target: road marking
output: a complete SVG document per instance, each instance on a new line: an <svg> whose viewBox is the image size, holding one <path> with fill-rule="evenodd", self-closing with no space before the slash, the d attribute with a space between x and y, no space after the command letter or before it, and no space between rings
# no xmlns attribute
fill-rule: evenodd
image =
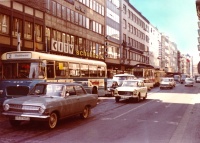
<svg viewBox="0 0 200 143"><path fill-rule="evenodd" d="M115 117L112 119L116 119L129 113L143 106L144 106L149 103L153 102L155 100L152 100L148 102L139 106L137 106L137 107L127 111L128 112L126 112Z"/></svg>

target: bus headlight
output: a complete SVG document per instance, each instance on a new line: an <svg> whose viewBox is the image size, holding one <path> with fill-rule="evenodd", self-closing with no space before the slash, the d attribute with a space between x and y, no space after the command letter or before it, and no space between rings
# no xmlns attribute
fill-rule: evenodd
<svg viewBox="0 0 200 143"><path fill-rule="evenodd" d="M8 111L10 107L9 104L5 104L4 107L4 111Z"/></svg>
<svg viewBox="0 0 200 143"><path fill-rule="evenodd" d="M43 106L39 107L38 113L39 112L41 114L43 114L46 108Z"/></svg>

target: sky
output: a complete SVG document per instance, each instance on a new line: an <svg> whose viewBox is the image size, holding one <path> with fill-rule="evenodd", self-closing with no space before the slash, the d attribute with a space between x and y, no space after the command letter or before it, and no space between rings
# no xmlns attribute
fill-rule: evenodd
<svg viewBox="0 0 200 143"><path fill-rule="evenodd" d="M148 19L148 20L153 26L158 28L159 32L163 33L168 36L169 36L169 39L177 44L177 49L183 54L188 54L191 56L193 56L193 60L194 64L199 62L200 60L199 52L197 47L198 43L198 19L196 9L196 0L129 0L129 1L144 17Z"/></svg>

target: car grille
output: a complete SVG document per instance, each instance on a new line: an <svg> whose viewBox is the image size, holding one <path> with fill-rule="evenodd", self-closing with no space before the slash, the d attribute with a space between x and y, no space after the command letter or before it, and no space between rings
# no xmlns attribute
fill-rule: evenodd
<svg viewBox="0 0 200 143"><path fill-rule="evenodd" d="M133 92L122 91L118 91L118 94L121 95L133 95Z"/></svg>
<svg viewBox="0 0 200 143"><path fill-rule="evenodd" d="M10 86L6 88L7 91L7 95L17 95L21 96L26 95L29 93L29 87L25 86Z"/></svg>
<svg viewBox="0 0 200 143"><path fill-rule="evenodd" d="M38 111L40 107L38 106L33 106L25 105L13 104L8 105L10 106L9 112L10 111L18 112L27 113L25 112L32 113L38 113Z"/></svg>

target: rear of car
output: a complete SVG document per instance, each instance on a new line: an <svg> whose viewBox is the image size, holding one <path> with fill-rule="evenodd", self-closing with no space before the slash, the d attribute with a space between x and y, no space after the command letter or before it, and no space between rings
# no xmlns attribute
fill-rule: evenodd
<svg viewBox="0 0 200 143"><path fill-rule="evenodd" d="M163 78L160 85L160 89L169 88L171 89L175 87L176 85L175 80L174 82L174 78Z"/></svg>
<svg viewBox="0 0 200 143"><path fill-rule="evenodd" d="M196 79L196 83L200 83L200 77L197 77Z"/></svg>
<svg viewBox="0 0 200 143"><path fill-rule="evenodd" d="M194 86L194 80L191 78L186 78L185 81L185 86Z"/></svg>

